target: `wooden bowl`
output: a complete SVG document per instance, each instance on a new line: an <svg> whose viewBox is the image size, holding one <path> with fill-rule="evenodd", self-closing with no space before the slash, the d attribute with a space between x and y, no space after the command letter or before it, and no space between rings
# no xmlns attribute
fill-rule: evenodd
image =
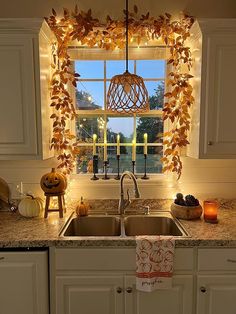
<svg viewBox="0 0 236 314"><path fill-rule="evenodd" d="M200 217L202 213L202 209L201 205L195 206L183 206L172 203L171 206L171 212L174 217L187 220L196 219Z"/></svg>

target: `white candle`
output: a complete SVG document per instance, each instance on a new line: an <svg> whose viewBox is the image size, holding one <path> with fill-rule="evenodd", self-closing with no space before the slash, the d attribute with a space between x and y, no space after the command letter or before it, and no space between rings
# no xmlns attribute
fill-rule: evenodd
<svg viewBox="0 0 236 314"><path fill-rule="evenodd" d="M97 135L95 134L93 134L93 155L96 155L96 143Z"/></svg>
<svg viewBox="0 0 236 314"><path fill-rule="evenodd" d="M120 136L118 133L117 138L117 156L121 155L120 154Z"/></svg>
<svg viewBox="0 0 236 314"><path fill-rule="evenodd" d="M144 133L144 155L147 155L147 137L148 137L147 133Z"/></svg>
<svg viewBox="0 0 236 314"><path fill-rule="evenodd" d="M104 140L104 161L107 161L107 142L108 141Z"/></svg>
<svg viewBox="0 0 236 314"><path fill-rule="evenodd" d="M132 161L135 161L136 159L136 144L134 139L132 142Z"/></svg>

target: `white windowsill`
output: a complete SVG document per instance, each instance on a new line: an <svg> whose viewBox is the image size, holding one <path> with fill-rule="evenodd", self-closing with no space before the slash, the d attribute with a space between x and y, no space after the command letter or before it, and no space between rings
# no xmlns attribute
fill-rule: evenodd
<svg viewBox="0 0 236 314"><path fill-rule="evenodd" d="M71 181L72 179L75 185L78 185L82 184L84 185L89 185L92 187L97 185L108 186L119 186L120 182L120 180L115 180L114 178L114 174L110 175L111 174L108 174L109 180L104 180L102 179L104 175L102 173L96 176L100 179L95 181L91 180L93 174L72 174L70 177ZM137 176L138 177L137 181L139 186L154 186L152 185L158 186L175 185L177 184L177 182L174 178L174 177L169 175L163 174L148 174L149 180L145 180L141 179L142 174ZM132 185L132 181L129 179L125 179L127 183Z"/></svg>

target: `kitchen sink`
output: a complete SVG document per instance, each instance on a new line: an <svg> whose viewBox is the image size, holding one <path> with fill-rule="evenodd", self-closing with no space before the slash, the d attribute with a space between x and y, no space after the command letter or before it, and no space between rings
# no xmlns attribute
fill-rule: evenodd
<svg viewBox="0 0 236 314"><path fill-rule="evenodd" d="M138 215L136 214L119 216L117 215L91 215L83 217L75 217L74 213L61 231L60 236L67 237L71 237L102 236L117 236L123 237L143 235L168 235L178 237L186 237L188 235L178 220L174 218L169 211L163 211L159 210L157 213L150 215Z"/></svg>
<svg viewBox="0 0 236 314"><path fill-rule="evenodd" d="M66 237L69 236L69 237L80 236L120 236L121 232L121 223L119 217L115 216L84 216L86 217L73 218L69 223L67 227L62 235Z"/></svg>
<svg viewBox="0 0 236 314"><path fill-rule="evenodd" d="M172 218L164 216L143 216L139 215L141 216L129 216L124 218L124 224L125 234L126 236L147 235L166 235L179 236L183 236L183 231L179 224L178 225L177 221Z"/></svg>

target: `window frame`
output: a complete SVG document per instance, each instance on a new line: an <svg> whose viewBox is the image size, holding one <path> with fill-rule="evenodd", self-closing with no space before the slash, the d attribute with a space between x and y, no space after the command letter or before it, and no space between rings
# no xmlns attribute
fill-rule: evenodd
<svg viewBox="0 0 236 314"><path fill-rule="evenodd" d="M141 117L162 117L162 110L157 109L149 110L149 112L134 114L126 114L114 113L109 111L105 109L107 89L107 84L111 79L106 77L106 61L113 60L113 59L94 59L89 58L84 60L99 60L104 62L104 78L96 79L80 78L79 81L96 82L104 82L104 109L88 110L84 110L76 109L76 113L82 118L103 117L106 122L106 117L132 117L135 119ZM165 91L167 90L167 74L169 70L169 67L167 63L167 57L163 58L156 58L150 59L145 58L133 60L132 58L128 59L134 61L134 74L136 71L136 60L165 60L165 68L164 72L165 76L161 78L142 78L146 81L154 81L159 82L164 81ZM91 173L77 173L75 167L72 175L74 179L77 178L86 180L91 177ZM160 179L163 180L164 173L148 173L149 178L153 181L160 182ZM163 120L163 132L166 132L169 128L169 123ZM159 147L164 147L163 143L148 143L148 146ZM73 121L71 121L70 129L76 134L76 123ZM75 104L76 102L76 87L73 91L73 98ZM73 68L74 70L75 61L82 60L78 58L72 58L73 64ZM82 143L78 146L90 146L92 147L92 143L88 145L88 143ZM132 146L132 143L121 143L120 145L128 146ZM107 146L116 146L116 143L107 143ZM104 176L104 173L98 173L97 175L100 179L100 177ZM136 143L136 147L139 146L143 146L143 143ZM109 174L109 176L115 176L116 173ZM103 138L103 143L99 143L100 146L105 143ZM142 173L135 173L139 177ZM142 182L146 182L147 185L149 181L142 180ZM136 129L134 133L136 137ZM162 46L161 48L167 48ZM111 182L110 180L105 182ZM117 60L123 60L121 59L116 59Z"/></svg>

